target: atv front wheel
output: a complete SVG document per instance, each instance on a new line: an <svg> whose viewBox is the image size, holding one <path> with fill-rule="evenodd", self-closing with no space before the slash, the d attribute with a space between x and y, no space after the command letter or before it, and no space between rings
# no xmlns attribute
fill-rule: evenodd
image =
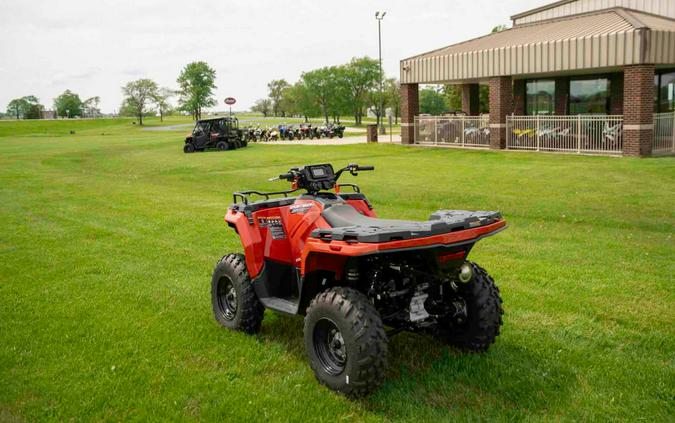
<svg viewBox="0 0 675 423"><path fill-rule="evenodd" d="M336 287L318 294L312 301L307 310L304 326L304 339L310 365L319 381L334 390L353 396L367 395L381 385L387 364L387 339L379 313L365 295L353 289L340 287Z"/></svg>
<svg viewBox="0 0 675 423"><path fill-rule="evenodd" d="M473 273L472 279L465 284L458 283L460 295L465 304L466 315L460 322L458 319L449 317L439 322L439 331L441 339L448 343L461 349L473 352L482 352L487 350L499 334L503 314L502 303L498 288L487 272L475 263L470 263Z"/></svg>
<svg viewBox="0 0 675 423"><path fill-rule="evenodd" d="M255 293L247 270L244 256L240 254L228 254L219 261L214 270L211 283L212 307L216 320L222 325L230 329L237 330L247 333L255 333L259 331L263 317L264 307L259 301Z"/></svg>
<svg viewBox="0 0 675 423"><path fill-rule="evenodd" d="M228 145L226 142L222 141L221 141L216 144L216 148L221 151L225 151L228 150Z"/></svg>
<svg viewBox="0 0 675 423"><path fill-rule="evenodd" d="M195 151L195 148L193 144L191 143L186 143L184 146L183 151L184 149L184 153L191 153Z"/></svg>

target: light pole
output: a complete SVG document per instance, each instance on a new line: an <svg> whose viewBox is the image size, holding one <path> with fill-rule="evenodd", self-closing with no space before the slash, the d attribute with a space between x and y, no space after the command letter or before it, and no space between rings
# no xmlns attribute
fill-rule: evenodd
<svg viewBox="0 0 675 423"><path fill-rule="evenodd" d="M380 99L380 104L378 116L378 122L380 135L385 133L382 119L384 114L384 109L383 105L384 101L383 96L383 83L382 60L382 54L381 31L381 22L384 18L386 14L386 11L381 13L377 10L375 17L378 22L378 35L379 57L379 79L380 91L379 95Z"/></svg>

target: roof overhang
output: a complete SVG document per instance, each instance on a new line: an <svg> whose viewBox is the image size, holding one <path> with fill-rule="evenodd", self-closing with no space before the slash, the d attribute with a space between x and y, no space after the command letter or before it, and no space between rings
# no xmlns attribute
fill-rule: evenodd
<svg viewBox="0 0 675 423"><path fill-rule="evenodd" d="M402 60L400 64L400 83L456 83L482 80L498 76L522 76L602 70L630 65L652 63L657 65L670 64L675 65L675 20L624 9L618 8L518 26L513 28Z"/></svg>

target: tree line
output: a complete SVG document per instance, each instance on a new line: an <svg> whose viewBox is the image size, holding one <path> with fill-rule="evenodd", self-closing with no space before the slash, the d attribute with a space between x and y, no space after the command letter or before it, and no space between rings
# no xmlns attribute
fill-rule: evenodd
<svg viewBox="0 0 675 423"><path fill-rule="evenodd" d="M54 111L57 117L96 117L100 115L99 105L100 103L100 97L96 96L83 100L75 93L67 90L54 99ZM7 108L6 115L16 119L41 119L45 108L36 96L32 95L22 97L13 99L8 103Z"/></svg>
<svg viewBox="0 0 675 423"><path fill-rule="evenodd" d="M175 110L190 113L194 119L200 119L204 108L215 106L216 102L214 95L216 73L207 63L199 61L190 63L182 69L177 79L178 89L173 89L159 86L155 81L146 78L130 81L122 87L123 99L118 115L137 117L142 126L144 117L157 113L163 122L163 117ZM100 100L98 96L82 100L79 95L67 89L66 91L54 99L54 110L56 117L72 118L81 117L98 117L102 114L99 109ZM40 119L45 109L37 97L30 95L11 100L7 107L7 116L18 119ZM174 96L178 96L178 107L174 109L169 101Z"/></svg>
<svg viewBox="0 0 675 423"><path fill-rule="evenodd" d="M385 79L383 85L383 110L381 108L379 83L380 73L378 61L367 57L360 57L340 66L328 66L302 73L299 80L291 84L284 79L272 80L267 84L268 97L256 101L251 111L260 113L264 116L302 116L307 120L311 117L323 117L327 124L331 118L338 123L340 116L352 115L357 125L362 123L362 117L371 110L379 120L385 110L389 107L397 122L400 114L400 85L394 77Z"/></svg>

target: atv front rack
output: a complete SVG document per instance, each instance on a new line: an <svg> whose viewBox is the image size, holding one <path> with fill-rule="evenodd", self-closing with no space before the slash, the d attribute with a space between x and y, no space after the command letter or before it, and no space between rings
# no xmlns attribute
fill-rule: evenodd
<svg viewBox="0 0 675 423"><path fill-rule="evenodd" d="M287 198L289 194L292 194L302 189L299 188L297 189L289 190L285 191L269 192L262 192L253 190L237 192L233 192L233 200L235 204L238 203L237 199L240 198L242 202L246 205L248 205L252 195L260 196L265 198L265 200L269 200L273 196L282 196Z"/></svg>
<svg viewBox="0 0 675 423"><path fill-rule="evenodd" d="M253 190L244 191L238 192L233 192L233 201L235 204L238 203L237 199L239 198L247 206L251 200L251 196L255 195L257 196L264 197L265 200L269 200L273 196L282 196L286 198L291 194L303 189L302 188L298 188L293 190L270 192L264 192ZM343 184L336 184L336 187L340 188L343 187L347 187L352 188L355 193L361 193L359 186L355 184L345 183Z"/></svg>

